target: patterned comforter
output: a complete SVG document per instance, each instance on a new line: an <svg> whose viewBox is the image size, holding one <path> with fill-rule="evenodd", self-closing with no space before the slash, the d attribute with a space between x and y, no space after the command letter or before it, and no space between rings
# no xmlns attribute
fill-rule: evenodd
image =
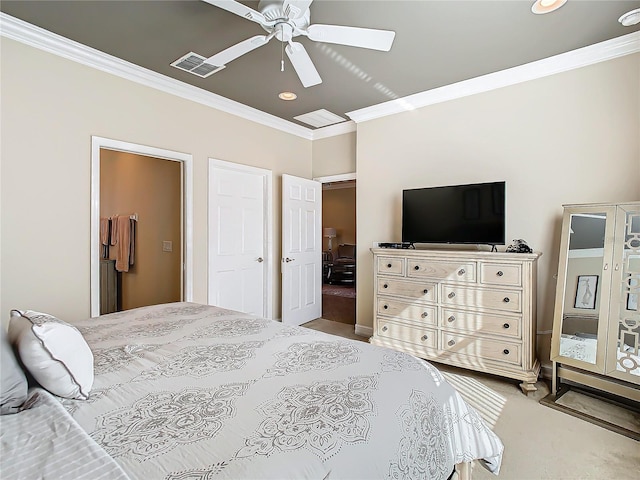
<svg viewBox="0 0 640 480"><path fill-rule="evenodd" d="M259 478L372 479L447 479L455 464L481 458L489 470L498 473L504 446L475 410L466 404L435 367L426 362L392 350L214 307L192 303L176 303L141 308L90 319L76 324L94 352L96 377L89 400L63 400L63 405L84 430L134 479L255 479Z"/></svg>

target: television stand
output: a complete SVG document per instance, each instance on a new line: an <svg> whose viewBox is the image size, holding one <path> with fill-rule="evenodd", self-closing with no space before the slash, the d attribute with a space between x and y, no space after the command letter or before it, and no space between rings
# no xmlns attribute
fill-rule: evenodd
<svg viewBox="0 0 640 480"><path fill-rule="evenodd" d="M504 252L431 250L427 249L405 250L373 248L375 277L374 286L374 322L371 343L407 352L427 360L520 380L520 387L525 394L534 390L540 368L536 353L536 263L540 254L536 253L516 255Z"/></svg>

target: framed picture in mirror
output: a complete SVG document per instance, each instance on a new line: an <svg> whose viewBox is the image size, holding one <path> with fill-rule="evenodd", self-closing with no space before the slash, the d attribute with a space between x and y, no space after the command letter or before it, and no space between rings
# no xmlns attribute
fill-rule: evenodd
<svg viewBox="0 0 640 480"><path fill-rule="evenodd" d="M577 282L576 293L574 301L574 308L583 309L595 309L597 288L599 276L597 275L578 275Z"/></svg>

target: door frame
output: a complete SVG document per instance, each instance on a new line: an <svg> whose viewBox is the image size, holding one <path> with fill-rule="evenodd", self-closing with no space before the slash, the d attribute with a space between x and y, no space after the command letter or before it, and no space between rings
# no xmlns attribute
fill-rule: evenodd
<svg viewBox="0 0 640 480"><path fill-rule="evenodd" d="M272 174L271 170L246 165L217 159L213 158L209 158L207 176L208 180L214 167L220 167L229 170L233 170L258 175L263 177L263 184L264 241L265 262L264 275L264 298L263 317L273 320L273 280L274 262L275 254L273 250L273 220L272 209L273 199ZM211 281L211 276L209 268L209 263L213 257L211 243L209 240L213 226L211 220L212 213L210 210L212 196L211 185L208 181L207 190L207 210L208 208L207 221L207 302L211 304L209 285Z"/></svg>
<svg viewBox="0 0 640 480"><path fill-rule="evenodd" d="M100 255L99 251L100 231L100 149L105 149L146 156L166 160L182 162L183 167L182 180L182 257L182 290L181 294L183 301L193 302L193 156L189 154L112 139L96 136L91 136L91 231L90 235L91 247L90 275L91 317L100 316Z"/></svg>

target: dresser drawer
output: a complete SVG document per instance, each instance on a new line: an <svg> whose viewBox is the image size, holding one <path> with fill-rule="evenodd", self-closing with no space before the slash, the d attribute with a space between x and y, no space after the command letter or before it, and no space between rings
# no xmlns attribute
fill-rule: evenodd
<svg viewBox="0 0 640 480"><path fill-rule="evenodd" d="M476 333L494 335L501 335L514 338L521 338L521 330L522 318L518 316L505 316L470 312L459 310L443 308L440 322L440 326L447 329L465 330Z"/></svg>
<svg viewBox="0 0 640 480"><path fill-rule="evenodd" d="M377 274L404 275L405 258L382 257L378 257L377 262Z"/></svg>
<svg viewBox="0 0 640 480"><path fill-rule="evenodd" d="M499 341L454 334L442 332L442 338L441 349L445 351L449 354L459 354L482 358L512 364L521 364L521 344L514 342L503 342Z"/></svg>
<svg viewBox="0 0 640 480"><path fill-rule="evenodd" d="M389 278L381 278L379 277L377 281L377 290L378 294L401 296L404 297L422 301L435 302L437 297L436 292L436 285L432 283L422 282L411 282L404 280Z"/></svg>
<svg viewBox="0 0 640 480"><path fill-rule="evenodd" d="M379 337L420 345L434 349L437 349L438 337L437 330L426 328L412 327L377 318L377 334Z"/></svg>
<svg viewBox="0 0 640 480"><path fill-rule="evenodd" d="M447 262L408 258L407 261L407 277L420 278L429 278L454 282L476 282L476 262Z"/></svg>
<svg viewBox="0 0 640 480"><path fill-rule="evenodd" d="M520 265L516 265L493 263L483 263L480 264L480 282L484 284L514 286L522 286L522 273Z"/></svg>
<svg viewBox="0 0 640 480"><path fill-rule="evenodd" d="M407 320L417 324L428 324L437 325L437 312L436 307L426 305L412 304L382 297L379 297L377 304L377 314L391 316L398 319Z"/></svg>
<svg viewBox="0 0 640 480"><path fill-rule="evenodd" d="M486 308L514 312L521 312L522 304L522 295L520 291L514 291L497 289L465 287L453 285L442 285L441 299L443 306L464 306L474 308Z"/></svg>

